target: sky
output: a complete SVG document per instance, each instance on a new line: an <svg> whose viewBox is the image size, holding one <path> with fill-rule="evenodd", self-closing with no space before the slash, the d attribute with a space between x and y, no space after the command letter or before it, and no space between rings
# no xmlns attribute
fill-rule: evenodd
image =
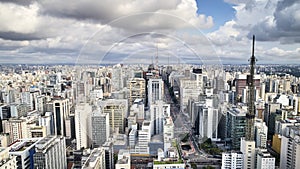
<svg viewBox="0 0 300 169"><path fill-rule="evenodd" d="M27 64L70 63L79 64L90 63L94 64L111 63L151 63L157 59L159 64L172 63L233 64L247 64L251 54L252 35L256 36L255 49L255 55L258 60L257 64L298 64L300 60L300 0L294 0L170 0L166 1L154 0L143 1L139 0L79 0L75 1L69 0L41 0L37 1L31 0L0 0L0 63L23 63Z"/></svg>

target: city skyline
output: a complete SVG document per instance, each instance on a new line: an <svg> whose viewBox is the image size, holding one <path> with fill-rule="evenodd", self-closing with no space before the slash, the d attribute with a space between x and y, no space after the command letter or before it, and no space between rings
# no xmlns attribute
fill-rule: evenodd
<svg viewBox="0 0 300 169"><path fill-rule="evenodd" d="M158 55L160 64L173 63L222 64L247 64L246 60L250 57L251 49L251 38L254 33L257 37L256 56L259 61L258 64L294 64L298 62L300 53L299 42L300 19L299 14L300 4L297 0L291 1L285 0L281 1L259 0L248 1L240 0L215 0L211 1L175 0L166 2L150 1L145 2L129 1L116 1L98 2L93 0L76 2L60 1L4 1L0 2L0 45L0 63L51 64L60 63L78 64L91 63L95 64L118 63L131 63L135 62L144 63L151 63Z"/></svg>

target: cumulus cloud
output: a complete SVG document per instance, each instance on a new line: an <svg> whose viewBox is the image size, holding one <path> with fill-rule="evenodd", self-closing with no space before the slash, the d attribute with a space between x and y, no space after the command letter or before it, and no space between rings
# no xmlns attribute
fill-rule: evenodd
<svg viewBox="0 0 300 169"><path fill-rule="evenodd" d="M5 32L23 33L26 34L34 33L39 24L38 11L38 4L34 3L28 6L22 6L9 3L7 4L0 3L0 31Z"/></svg>
<svg viewBox="0 0 300 169"><path fill-rule="evenodd" d="M280 45L285 44L291 44L300 42L299 27L300 23L299 2L295 0L224 0L232 5L236 12L235 18L227 22L216 31L206 34L209 40L216 45L216 51L211 46L207 39L197 29L204 29L211 28L214 24L213 18L202 14L196 14L197 6L195 0L173 0L167 1L151 0L147 1L117 0L80 0L76 1L46 0L37 1L31 0L2 0L0 4L0 63L15 58L20 61L28 58L38 62L46 61L73 62L79 54L79 60L86 60L93 61L105 56L106 52L111 52L108 59L118 59L130 56L138 57L142 55L147 58L155 54L156 44L158 44L160 55L166 60L169 55L190 58L194 55L199 55L207 60L218 60L216 53L225 59L247 60L250 52L251 41L249 37L255 34L261 43L257 44L257 55L275 58L293 56L288 58L293 59L299 54L299 49L286 49ZM279 40L282 44L274 44Z"/></svg>
<svg viewBox="0 0 300 169"><path fill-rule="evenodd" d="M260 35L261 39L258 40L270 41L279 40L283 43L299 43L300 41L300 2L296 0L281 0L283 1L278 1L276 4L276 8L274 8L274 12L270 15L266 16L263 20L254 25L249 34L255 34Z"/></svg>

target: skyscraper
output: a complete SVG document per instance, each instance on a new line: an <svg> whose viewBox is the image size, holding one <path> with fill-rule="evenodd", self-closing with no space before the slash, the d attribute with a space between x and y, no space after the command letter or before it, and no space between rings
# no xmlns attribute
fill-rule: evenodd
<svg viewBox="0 0 300 169"><path fill-rule="evenodd" d="M58 98L54 98L53 103L54 122L55 126L55 132L54 130L55 135L60 135L65 136L66 132L65 119L69 116L70 112L70 108L69 101L70 100L59 97L56 97Z"/></svg>
<svg viewBox="0 0 300 169"><path fill-rule="evenodd" d="M125 127L125 118L127 118L128 114L128 104L127 100L123 99L106 99L108 100L101 101L100 104L101 109L103 113L108 113L109 115L110 133L124 133Z"/></svg>
<svg viewBox="0 0 300 169"><path fill-rule="evenodd" d="M92 112L92 106L87 103L81 103L76 106L75 113L75 126L76 142L76 146L77 150L81 149L82 147L86 148L90 147L89 139L92 139L88 137L89 135L88 125L90 121L89 119Z"/></svg>
<svg viewBox="0 0 300 169"><path fill-rule="evenodd" d="M100 110L96 110L92 112L91 121L91 123L92 141L93 146L98 147L103 145L108 139L110 134L109 129L109 114L107 113L101 113Z"/></svg>
<svg viewBox="0 0 300 169"><path fill-rule="evenodd" d="M170 115L170 105L165 103L161 100L160 100L153 102L150 107L151 125L151 134L154 135L163 133L163 129L164 117L169 117Z"/></svg>
<svg viewBox="0 0 300 169"><path fill-rule="evenodd" d="M148 106L151 106L151 104L158 100L163 100L164 89L164 85L162 79L160 78L151 78L150 80L149 78L148 85Z"/></svg>
<svg viewBox="0 0 300 169"><path fill-rule="evenodd" d="M240 138L245 136L246 117L246 112L242 109L236 108L232 108L227 111L226 126L226 134L227 140L230 144L231 142L231 149L236 150L238 150L240 147Z"/></svg>
<svg viewBox="0 0 300 169"><path fill-rule="evenodd" d="M67 168L66 152L66 148L65 139L63 136L47 136L41 140L36 144L35 149L36 152L33 157L34 161L34 168L37 169L41 168L46 169L54 169L52 168L59 169L63 169Z"/></svg>

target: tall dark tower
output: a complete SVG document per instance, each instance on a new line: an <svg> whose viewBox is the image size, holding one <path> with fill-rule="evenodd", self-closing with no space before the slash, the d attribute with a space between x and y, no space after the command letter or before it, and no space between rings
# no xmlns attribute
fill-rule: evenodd
<svg viewBox="0 0 300 169"><path fill-rule="evenodd" d="M247 119L246 136L246 140L249 141L254 141L254 128L255 110L255 106L254 102L255 100L254 95L255 91L254 86L254 75L256 59L254 55L254 48L255 40L255 36L253 35L252 54L251 58L250 59L250 74L247 78L247 82L249 89L249 95L248 93L249 98L248 103L248 111L246 115Z"/></svg>

